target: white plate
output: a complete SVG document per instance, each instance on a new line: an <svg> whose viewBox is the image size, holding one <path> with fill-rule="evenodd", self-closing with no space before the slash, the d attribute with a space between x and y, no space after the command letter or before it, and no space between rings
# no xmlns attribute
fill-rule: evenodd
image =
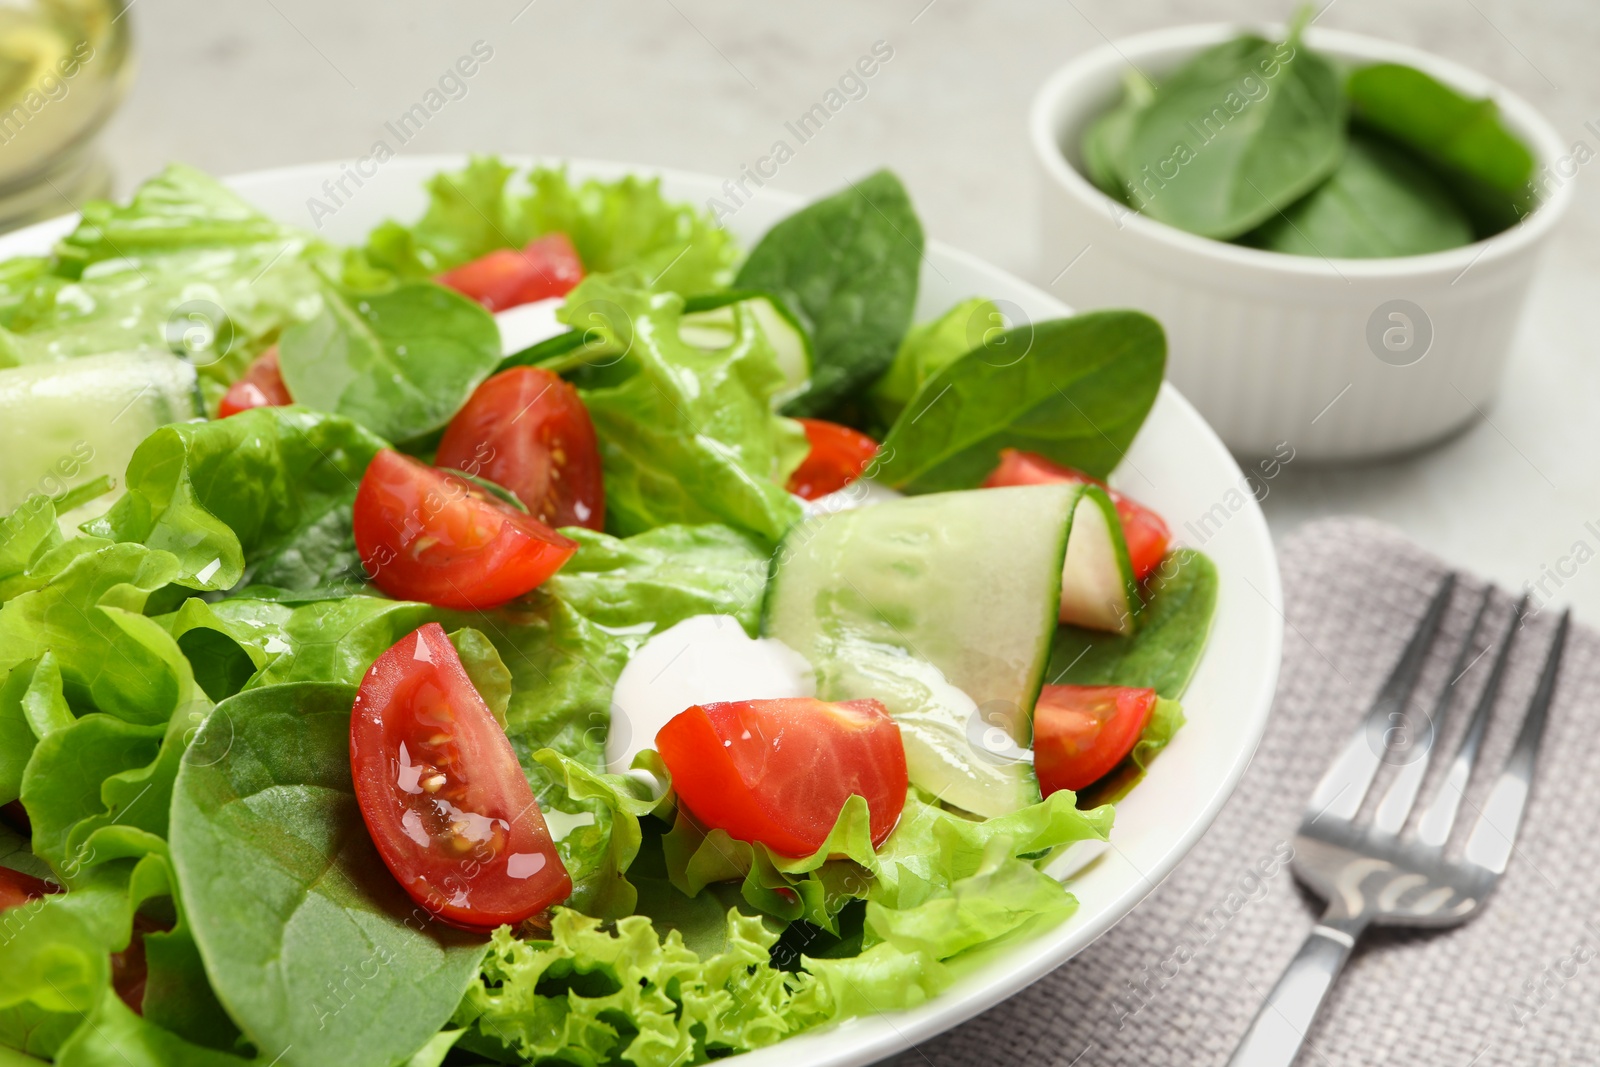
<svg viewBox="0 0 1600 1067"><path fill-rule="evenodd" d="M1164 515L1179 541L1206 550L1221 574L1218 607L1210 644L1183 703L1189 720L1138 787L1119 805L1110 847L1070 879L1080 907L1068 921L1027 941L964 963L958 983L933 1001L911 1010L881 1013L803 1035L740 1058L743 1067L800 1063L847 1067L895 1054L1000 1002L1063 963L1123 918L1171 871L1201 836L1236 786L1263 731L1274 691L1282 640L1281 590L1268 528L1244 476L1215 434L1179 393L1168 384L1112 482ZM322 212L320 235L333 242L358 243L383 218L415 219L425 203L422 182L437 171L462 166L460 156L396 157L357 187L349 177L332 216ZM924 263L917 318L928 318L971 294L1009 302L1008 311L1038 320L1068 315L1069 308L1043 292L963 252L930 241ZM229 184L267 212L288 223L314 230L311 198L335 205L323 185L351 172L347 164L329 163L258 172L230 179ZM720 178L615 164L572 162L574 175L613 177L627 173L660 174L666 195L703 205L713 195L727 201ZM724 222L746 246L801 201L789 195L761 189ZM74 221L59 218L0 238L0 257L44 252Z"/></svg>

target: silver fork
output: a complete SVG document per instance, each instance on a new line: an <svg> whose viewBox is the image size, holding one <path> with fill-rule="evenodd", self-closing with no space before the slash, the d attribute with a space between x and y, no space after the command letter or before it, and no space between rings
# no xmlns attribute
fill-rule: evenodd
<svg viewBox="0 0 1600 1067"><path fill-rule="evenodd" d="M1479 912L1507 866L1526 803L1569 626L1569 614L1563 614L1513 748L1458 859L1445 856L1445 847L1476 763L1527 600L1519 602L1495 652L1492 669L1438 793L1421 815L1414 835L1401 835L1428 767L1431 742L1396 774L1370 821L1355 821L1384 756L1391 733L1409 721L1405 711L1457 583L1452 573L1442 583L1366 717L1314 791L1297 834L1292 869L1299 880L1327 902L1326 910L1267 998L1229 1062L1229 1067L1286 1067L1293 1062L1324 999L1358 939L1370 925L1444 927L1461 923ZM1455 684L1476 660L1468 660L1490 600L1486 589L1446 684L1434 702L1432 717L1435 732L1449 710Z"/></svg>

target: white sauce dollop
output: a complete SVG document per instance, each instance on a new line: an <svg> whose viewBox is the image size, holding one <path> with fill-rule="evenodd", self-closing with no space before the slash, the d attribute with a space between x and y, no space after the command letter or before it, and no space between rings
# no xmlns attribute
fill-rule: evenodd
<svg viewBox="0 0 1600 1067"><path fill-rule="evenodd" d="M807 501L797 497L808 517L855 509L902 498L904 494L869 479L858 479L841 489L813 501Z"/></svg>
<svg viewBox="0 0 1600 1067"><path fill-rule="evenodd" d="M551 337L567 332L568 326L557 321L554 313L564 305L565 297L556 297L518 306L496 313L494 317L500 332L503 356L510 355Z"/></svg>
<svg viewBox="0 0 1600 1067"><path fill-rule="evenodd" d="M654 747L656 734L669 720L693 705L721 701L815 696L815 673L804 657L776 638L750 638L736 618L725 615L693 616L650 638L633 654L620 674L612 696L611 722L606 745L607 766L614 774L627 772L637 752Z"/></svg>

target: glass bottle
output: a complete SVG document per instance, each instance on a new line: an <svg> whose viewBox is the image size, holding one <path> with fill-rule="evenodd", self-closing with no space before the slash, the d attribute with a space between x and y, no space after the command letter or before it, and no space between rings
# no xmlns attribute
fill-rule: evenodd
<svg viewBox="0 0 1600 1067"><path fill-rule="evenodd" d="M71 211L86 198L106 195L110 186L110 170L95 146L95 136L121 100L134 72L125 0L0 0L0 231Z"/></svg>

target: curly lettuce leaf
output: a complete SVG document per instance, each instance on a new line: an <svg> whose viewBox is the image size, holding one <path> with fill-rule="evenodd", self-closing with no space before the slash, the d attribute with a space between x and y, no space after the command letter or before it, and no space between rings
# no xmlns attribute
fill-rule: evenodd
<svg viewBox="0 0 1600 1067"><path fill-rule="evenodd" d="M724 525L666 525L623 539L580 528L568 528L561 532L579 543L576 555L541 588L566 602L597 624L615 629L631 628L649 620L658 632L694 615L711 614L734 615L754 637L769 567L768 553L753 539Z"/></svg>
<svg viewBox="0 0 1600 1067"><path fill-rule="evenodd" d="M127 471L127 492L107 513L84 526L89 534L119 542L137 542L173 554L179 563L178 581L195 589L226 590L246 579L280 585L360 581L359 561L350 532L349 510L365 468L385 442L349 419L294 407L261 407L219 421L170 425L155 432L136 449Z"/></svg>
<svg viewBox="0 0 1600 1067"><path fill-rule="evenodd" d="M588 274L635 268L651 281L651 287L689 294L709 291L728 283L735 251L731 237L710 218L690 205L669 203L661 194L658 180L629 175L615 181L570 179L564 169L535 168L524 183L512 181L516 169L492 157L473 157L462 171L439 173L427 183L429 201L423 215L412 227L390 220L374 230L366 247L346 264L346 279L370 287L386 275L408 280L428 278L501 248L520 248L536 238L556 231L571 239Z"/></svg>
<svg viewBox="0 0 1600 1067"><path fill-rule="evenodd" d="M107 545L100 541L97 548L77 556L43 587L18 595L0 607L0 671L52 653L60 671L67 701L76 708L98 709L133 723L156 724L165 722L179 701L180 680L171 657L141 628L139 615L152 595L178 576L178 562L171 554L136 544Z"/></svg>
<svg viewBox="0 0 1600 1067"><path fill-rule="evenodd" d="M786 387L774 350L751 316L728 347L708 350L687 343L678 335L684 301L671 293L653 293L605 278L589 278L571 293L562 314L570 324L588 329L594 342L576 379L600 440L609 526L625 536L670 523L723 523L756 538L765 546L774 545L802 512L783 484L808 450L800 426L772 412L772 398Z"/></svg>
<svg viewBox="0 0 1600 1067"><path fill-rule="evenodd" d="M620 919L609 930L599 921L564 907L555 910L549 941L519 941L503 929L493 936L480 982L468 990L453 1021L471 1025L479 1047L512 1052L528 1060L580 1063L626 1062L639 1067L677 1067L733 1052L763 1047L828 1019L833 1013L824 991L812 976L781 971L769 966L770 951L778 936L760 919L728 911L723 949L704 958L686 946L676 930L660 937L649 919L639 915Z"/></svg>
<svg viewBox="0 0 1600 1067"><path fill-rule="evenodd" d="M210 176L176 163L142 185L126 205L94 200L83 207L83 220L47 260L0 272L0 301L9 344L0 345L0 364L42 361L136 349L181 351L199 367L202 389L213 403L230 381L289 324L314 313L319 265L332 263L333 250L307 235L271 220Z"/></svg>

